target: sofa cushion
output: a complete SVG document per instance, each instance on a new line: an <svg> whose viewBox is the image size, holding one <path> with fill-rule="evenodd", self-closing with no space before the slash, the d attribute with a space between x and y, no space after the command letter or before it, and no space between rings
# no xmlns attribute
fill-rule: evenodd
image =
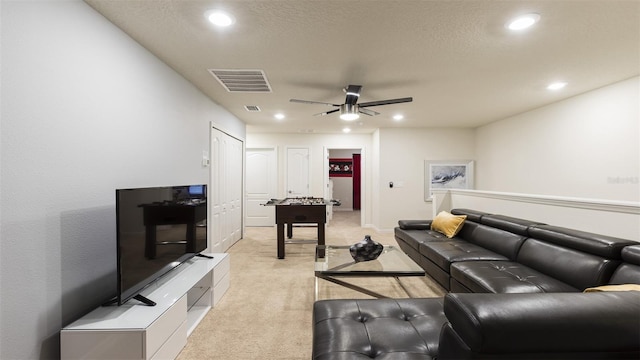
<svg viewBox="0 0 640 360"><path fill-rule="evenodd" d="M614 272L609 281L609 284L640 284L640 245L635 245L631 246L628 246L622 249L621 256L623 261Z"/></svg>
<svg viewBox="0 0 640 360"><path fill-rule="evenodd" d="M502 215L492 215L486 215L481 218L480 223L489 226L500 229L517 234L529 237L529 233L528 231L530 227L544 224L540 222L533 221Z"/></svg>
<svg viewBox="0 0 640 360"><path fill-rule="evenodd" d="M621 252L624 247L637 244L637 242L583 231L548 225L539 225L529 229L529 236L542 240L566 247L568 247L585 252L611 259L621 259Z"/></svg>
<svg viewBox="0 0 640 360"><path fill-rule="evenodd" d="M407 243L408 245L417 250L418 250L421 243L431 242L436 241L445 241L449 239L446 236L438 232L430 230L407 230L396 227L394 230L394 235L397 240Z"/></svg>
<svg viewBox="0 0 640 360"><path fill-rule="evenodd" d="M621 252L621 256L624 262L636 265L640 265L640 244L636 244L638 245L633 245L624 247Z"/></svg>
<svg viewBox="0 0 640 360"><path fill-rule="evenodd" d="M480 223L482 217L490 214L485 212L469 209L461 208L451 209L451 213L455 215L465 215L467 216L467 220L473 221L477 223Z"/></svg>
<svg viewBox="0 0 640 360"><path fill-rule="evenodd" d="M465 224L459 234L459 237L470 243L475 244L481 247L502 255L506 257L510 260L515 260L516 256L526 237L485 225L474 223Z"/></svg>
<svg viewBox="0 0 640 360"><path fill-rule="evenodd" d="M582 291L561 281L518 263L509 261L470 261L466 262L460 262L452 264L450 271L451 278L455 280L471 292L478 293L531 293L554 292L578 292Z"/></svg>
<svg viewBox="0 0 640 360"><path fill-rule="evenodd" d="M436 242L421 244L419 251L424 256L449 274L449 269L452 263L460 261L474 261L485 260L508 261L508 258L500 254L493 252L475 244L462 240L454 240L456 239L443 242Z"/></svg>
<svg viewBox="0 0 640 360"><path fill-rule="evenodd" d="M430 230L431 226L431 220L399 220L398 222L398 226L402 229L407 230Z"/></svg>
<svg viewBox="0 0 640 360"><path fill-rule="evenodd" d="M447 321L443 313L443 298L422 298L420 299L376 299L354 300L326 300L315 302L313 309L313 351L312 358L317 360L334 359L432 359L437 355L439 335L442 325Z"/></svg>
<svg viewBox="0 0 640 360"><path fill-rule="evenodd" d="M611 260L606 258L559 245L530 238L525 241L518 254L517 262L568 284L582 291L587 288L606 284L617 267L620 261L616 260Z"/></svg>
<svg viewBox="0 0 640 360"><path fill-rule="evenodd" d="M450 238L454 237L460 230L464 224L467 216L465 215L454 215L450 213L445 211L441 211L433 220L431 224L431 229L441 233Z"/></svg>
<svg viewBox="0 0 640 360"><path fill-rule="evenodd" d="M446 294L444 302L444 311L448 321L441 334L438 359L588 359L599 358L638 359L640 355L640 292L611 292L605 293L508 294Z"/></svg>

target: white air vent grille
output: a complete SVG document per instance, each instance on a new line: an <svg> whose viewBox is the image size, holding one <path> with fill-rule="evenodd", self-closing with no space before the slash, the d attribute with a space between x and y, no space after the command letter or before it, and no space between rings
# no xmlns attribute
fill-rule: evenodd
<svg viewBox="0 0 640 360"><path fill-rule="evenodd" d="M258 107L260 106L252 105L245 105L245 109L250 112L259 112L262 110Z"/></svg>
<svg viewBox="0 0 640 360"><path fill-rule="evenodd" d="M272 92L271 88L265 76L264 71L260 70L255 70L215 69L207 69L221 84L228 92Z"/></svg>

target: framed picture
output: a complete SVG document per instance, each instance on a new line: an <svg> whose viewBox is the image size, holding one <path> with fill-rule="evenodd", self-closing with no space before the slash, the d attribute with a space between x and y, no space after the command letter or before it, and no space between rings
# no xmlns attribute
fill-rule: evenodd
<svg viewBox="0 0 640 360"><path fill-rule="evenodd" d="M432 189L473 189L474 183L474 160L468 160L436 161L429 160L425 160L425 201L429 202L433 200Z"/></svg>
<svg viewBox="0 0 640 360"><path fill-rule="evenodd" d="M329 158L329 177L352 177L352 164L353 160L350 158Z"/></svg>

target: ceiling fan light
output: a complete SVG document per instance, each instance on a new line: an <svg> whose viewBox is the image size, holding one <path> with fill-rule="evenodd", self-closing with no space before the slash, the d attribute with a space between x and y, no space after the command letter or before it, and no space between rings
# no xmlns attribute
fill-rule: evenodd
<svg viewBox="0 0 640 360"><path fill-rule="evenodd" d="M340 119L347 121L353 121L358 119L359 117L358 109L357 105L347 104L342 104L340 107Z"/></svg>
<svg viewBox="0 0 640 360"><path fill-rule="evenodd" d="M357 114L351 113L343 113L345 114L341 114L340 117L342 120L349 121L353 121L358 119L359 117L360 116L356 113Z"/></svg>

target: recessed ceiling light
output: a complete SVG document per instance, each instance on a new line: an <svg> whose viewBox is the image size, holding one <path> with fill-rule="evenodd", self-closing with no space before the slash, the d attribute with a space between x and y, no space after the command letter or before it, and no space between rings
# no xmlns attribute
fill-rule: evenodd
<svg viewBox="0 0 640 360"><path fill-rule="evenodd" d="M345 133L349 133L351 130L350 128L346 127L341 130Z"/></svg>
<svg viewBox="0 0 640 360"><path fill-rule="evenodd" d="M405 118L404 117L404 116L400 114L397 114L393 116L393 119L397 121L399 121Z"/></svg>
<svg viewBox="0 0 640 360"><path fill-rule="evenodd" d="M511 30L515 30L516 31L525 29L530 27L539 21L541 15L534 13L522 15L507 23L506 27Z"/></svg>
<svg viewBox="0 0 640 360"><path fill-rule="evenodd" d="M206 12L205 17L213 24L220 27L226 27L232 25L236 20L230 15L224 12L216 10Z"/></svg>
<svg viewBox="0 0 640 360"><path fill-rule="evenodd" d="M285 118L285 115L281 113L278 113L274 115L275 118L279 120L281 120Z"/></svg>
<svg viewBox="0 0 640 360"><path fill-rule="evenodd" d="M565 82L556 82L549 84L547 87L547 89L552 90L558 90L563 88L568 84Z"/></svg>

